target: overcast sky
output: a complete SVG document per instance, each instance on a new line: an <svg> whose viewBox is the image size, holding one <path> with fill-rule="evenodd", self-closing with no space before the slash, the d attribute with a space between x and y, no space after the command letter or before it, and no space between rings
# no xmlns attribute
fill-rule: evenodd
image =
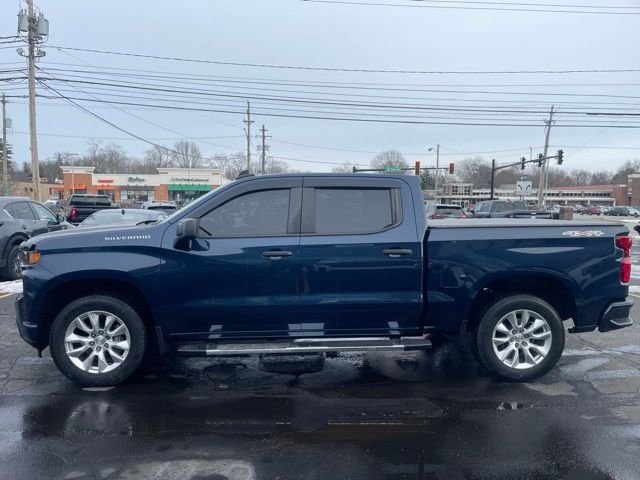
<svg viewBox="0 0 640 480"><path fill-rule="evenodd" d="M36 0L36 4L50 21L50 45L231 62L359 69L446 71L565 70L640 68L640 15L602 15L411 8L302 2L298 0L113 1ZM203 75L262 79L421 85L404 91L350 90L346 93L406 97L402 102L429 104L535 106L542 112L554 104L561 112L574 101L602 102L613 111L620 107L640 111L640 73L508 74L417 74L332 72L232 66L147 59L73 51L66 53L45 45L47 55L38 65L43 69L105 69L109 67ZM544 114L527 114L539 126L511 127L388 124L255 116L254 134L263 123L272 135L271 155L326 163L288 161L294 169L328 171L335 161L366 165L373 154L297 146L290 143L372 152L395 148L405 153L408 161L435 162L427 149L441 143L444 162L456 161L476 152L515 150L510 152L481 153L487 159L516 160L533 148L536 155L544 141ZM197 141L204 155L244 151L242 114L171 111L119 105L120 111L106 104L82 103L85 107L140 137L168 145L177 137L220 137ZM41 99L38 103L39 158L46 158L58 151L84 153L88 137L121 144L131 154L140 155L150 146L107 125L63 101ZM566 168L612 169L627 160L640 158L640 130L612 128L566 128L558 125L551 131L551 145L566 150ZM9 138L18 161L28 159L28 107L25 99L12 98L8 113L14 124ZM3 2L0 18L0 36L13 35L16 30L17 2ZM0 48L2 68L17 68L24 64L13 48ZM532 3L573 3L596 5L632 5L640 8L640 2L542 0ZM1 84L10 95L26 93L26 84ZM411 90L425 89L486 91L497 93L419 92ZM349 100L344 91L332 90L322 98ZM82 85L78 87L104 100L106 91ZM405 0L370 0L374 2L418 5ZM574 94L616 95L620 97L581 97ZM67 94L79 97L81 93L68 86ZM247 91L244 86L229 85L226 89ZM289 91L311 89L275 86ZM554 93L563 95L543 96L530 93ZM278 105L282 108L302 108L294 105ZM524 92L506 96L499 92ZM607 150L581 147L614 147ZM615 124L616 120L604 119L603 123Z"/></svg>

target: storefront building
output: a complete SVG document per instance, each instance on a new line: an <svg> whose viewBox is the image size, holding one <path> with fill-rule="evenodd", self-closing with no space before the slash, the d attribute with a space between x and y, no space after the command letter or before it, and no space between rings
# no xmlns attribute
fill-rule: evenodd
<svg viewBox="0 0 640 480"><path fill-rule="evenodd" d="M179 205L187 204L210 191L228 182L217 169L157 168L158 174L94 174L94 167L78 166L61 166L64 177L64 184L57 188L65 199L72 193L105 194L112 200L124 206L140 202L163 201L172 201Z"/></svg>

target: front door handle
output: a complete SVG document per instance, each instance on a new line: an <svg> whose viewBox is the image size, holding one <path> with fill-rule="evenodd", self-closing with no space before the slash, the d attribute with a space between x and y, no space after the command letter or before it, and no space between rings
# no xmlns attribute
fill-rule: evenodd
<svg viewBox="0 0 640 480"><path fill-rule="evenodd" d="M264 257L278 259L278 258L294 256L292 251L275 250L271 250L269 251L262 252L262 256Z"/></svg>
<svg viewBox="0 0 640 480"><path fill-rule="evenodd" d="M391 248L390 249L386 249L382 251L382 253L389 256L390 257L395 258L406 255L410 255L413 253L411 249Z"/></svg>

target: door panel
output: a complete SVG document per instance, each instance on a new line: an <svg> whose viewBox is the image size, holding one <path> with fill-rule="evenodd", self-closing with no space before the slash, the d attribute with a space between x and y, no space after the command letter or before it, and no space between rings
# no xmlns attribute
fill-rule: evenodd
<svg viewBox="0 0 640 480"><path fill-rule="evenodd" d="M171 252L163 269L163 287L169 291L177 289L179 296L165 299L166 311L174 333L191 338L228 338L248 336L285 336L300 329L297 320L298 304L300 193L301 178L254 179L244 185L240 182L216 196L189 216L199 219L199 234L190 251L181 251L174 248L175 224L168 229L162 244Z"/></svg>
<svg viewBox="0 0 640 480"><path fill-rule="evenodd" d="M422 306L422 239L418 239L415 226L413 204L409 189L399 190L401 179L380 179L373 183L370 178L359 188L353 179L336 189L335 178L323 183L321 178L313 177L310 183L305 179L302 226L301 255L303 266L303 288L300 298L300 313L302 324L316 325L315 333L321 334L317 326L321 324L325 333L337 335L368 334L395 335L417 333L421 324Z"/></svg>

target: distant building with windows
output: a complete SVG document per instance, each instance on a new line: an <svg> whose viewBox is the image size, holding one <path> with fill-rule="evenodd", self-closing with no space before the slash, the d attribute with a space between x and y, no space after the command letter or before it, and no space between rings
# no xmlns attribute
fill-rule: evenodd
<svg viewBox="0 0 640 480"><path fill-rule="evenodd" d="M591 204L604 206L627 205L640 205L640 175L630 175L630 185L591 185L548 188L545 197L547 205L587 205ZM473 184L465 183L449 183L443 185L437 200L442 203L459 205L466 208L479 202L491 199L489 188L473 188ZM504 200L524 200L530 204L537 204L538 198L538 190L534 188L528 196L517 195L515 185L499 186L494 191L494 198ZM632 186L635 186L635 197L631 196Z"/></svg>
<svg viewBox="0 0 640 480"><path fill-rule="evenodd" d="M129 201L141 202L152 201L173 201L179 204L187 203L228 182L219 170L199 168L157 168L157 174L100 174L94 173L94 167L80 166L62 166L64 180L62 185L52 188L60 197L67 198L72 192L79 193L102 194L109 196L111 200L119 203Z"/></svg>

